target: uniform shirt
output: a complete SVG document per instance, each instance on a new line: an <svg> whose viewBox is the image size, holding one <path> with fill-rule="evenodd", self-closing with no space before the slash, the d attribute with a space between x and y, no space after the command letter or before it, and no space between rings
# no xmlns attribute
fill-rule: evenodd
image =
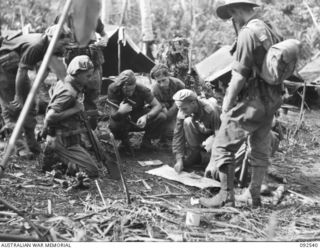
<svg viewBox="0 0 320 249"><path fill-rule="evenodd" d="M68 77L67 76L65 82L61 81L56 82L51 88L49 93L51 97L47 110L53 109L56 113L60 113L75 106L79 93L74 87L72 87L71 83L73 79ZM78 114L73 114L75 115L70 116L65 119L58 122L50 126L58 129L67 130L74 130L80 127L80 120Z"/></svg>
<svg viewBox="0 0 320 249"><path fill-rule="evenodd" d="M143 111L145 104L151 104L154 98L154 96L149 88L137 82L135 90L133 94L129 99L135 102L136 103L133 107L133 111L129 114L133 117L134 117L138 115L138 117L142 110ZM125 99L125 97L122 91L122 87L118 82L114 82L109 86L108 91L108 99L112 102L118 105ZM122 114L116 113L112 115L113 120L118 120Z"/></svg>
<svg viewBox="0 0 320 249"><path fill-rule="evenodd" d="M167 109L171 108L174 103L173 96L176 92L185 88L185 84L180 80L176 78L172 77L169 77L169 86L168 90L165 90L161 88L160 87L157 83L152 85L152 93L161 104L162 106L167 108Z"/></svg>
<svg viewBox="0 0 320 249"><path fill-rule="evenodd" d="M38 42L41 41L42 37L42 34L36 33L37 34L33 34L21 35L8 41L9 40L4 40L0 49L0 54L2 54L2 52L9 51L14 51L18 53L21 56L29 47Z"/></svg>
<svg viewBox="0 0 320 249"><path fill-rule="evenodd" d="M199 123L204 125L205 130L198 129L198 131L208 137L213 134L219 129L220 123L220 113L219 108L211 103L207 100L198 98L199 107L199 111L193 118L194 122ZM182 158L185 153L185 143L186 143L184 131L184 120L189 116L185 116L180 110L177 115L176 127L175 127L172 145L173 152L177 158Z"/></svg>
<svg viewBox="0 0 320 249"><path fill-rule="evenodd" d="M33 70L37 63L43 60L44 56L49 45L49 41L47 36L43 36L43 38L38 42L34 44L33 44L29 47L27 49L23 54L20 61L19 67L22 68L30 70Z"/></svg>
<svg viewBox="0 0 320 249"><path fill-rule="evenodd" d="M252 29L244 25L240 31L238 37L237 42L237 46L235 56L235 60L232 66L232 70L237 72L247 79L252 78L253 74L253 68L256 67L261 68L265 56L267 52ZM279 93L281 94L281 90L279 91L278 86L272 86L264 82L260 79L259 83L260 85L260 94L267 98L271 102L279 102ZM244 96L249 95L251 96L257 94L254 86L249 84L248 82L254 83L255 81L247 81L247 85L242 89L241 94ZM252 18L249 22L254 19L257 17ZM269 35L268 39L272 39Z"/></svg>

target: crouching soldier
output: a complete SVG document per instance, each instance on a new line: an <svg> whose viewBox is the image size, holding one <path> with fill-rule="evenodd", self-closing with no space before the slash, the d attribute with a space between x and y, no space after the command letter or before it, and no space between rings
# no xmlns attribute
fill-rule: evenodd
<svg viewBox="0 0 320 249"><path fill-rule="evenodd" d="M162 133L161 130L166 120L165 115L161 111L161 106L157 99L154 97L149 88L137 82L133 71L129 70L124 70L118 77L116 81L109 86L108 91L108 99L113 106L117 106L120 108L112 108L114 109L111 115L110 124L109 126L116 139L118 139L122 141L123 148L128 149L130 148L128 135L130 131L145 131L145 132L140 149L154 149L150 140L159 138ZM151 108L144 108L147 103Z"/></svg>
<svg viewBox="0 0 320 249"><path fill-rule="evenodd" d="M67 75L64 81L57 82L52 88L50 94L51 98L48 107L44 122L45 130L47 134L46 139L46 144L42 166L43 170L51 170L53 165L61 162L69 168L68 170L75 173L79 171L85 172L90 177L98 177L98 172L97 165L88 152L84 148L80 146L80 136L83 131L81 128L81 122L79 113L84 110L83 104L81 102L83 87L93 74L94 66L88 56L76 56L70 63L67 70Z"/></svg>
<svg viewBox="0 0 320 249"><path fill-rule="evenodd" d="M173 96L176 92L185 88L185 84L177 78L171 77L169 73L169 69L164 64L158 64L151 70L150 74L153 79L155 79L156 83L152 85L152 92L162 106L162 111L166 117L166 121L163 133L160 140L163 144L167 144L168 140L171 142L173 135L173 131L175 126L178 109L173 99Z"/></svg>
<svg viewBox="0 0 320 249"><path fill-rule="evenodd" d="M184 169L188 169L197 164L201 164L201 157L202 143L211 136L215 134L215 131L220 127L220 111L217 105L212 101L198 98L196 94L192 91L187 89L184 89L177 92L173 97L175 103L179 110L177 115L177 119L173 137L173 152L176 158L176 163L174 167L175 171L179 173ZM185 145L186 143L189 151L186 151ZM204 165L203 169L205 169Z"/></svg>

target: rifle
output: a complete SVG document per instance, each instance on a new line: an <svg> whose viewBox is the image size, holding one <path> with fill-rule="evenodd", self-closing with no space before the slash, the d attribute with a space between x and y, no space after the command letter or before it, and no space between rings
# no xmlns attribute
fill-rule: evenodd
<svg viewBox="0 0 320 249"><path fill-rule="evenodd" d="M117 105L117 104L113 102L108 99L106 99L106 103L110 106L114 108L119 109L119 105ZM129 123L135 127L136 128L141 129L136 123L132 121L130 116L129 114L128 119ZM124 100L131 105L135 105L137 103L127 98Z"/></svg>
<svg viewBox="0 0 320 249"><path fill-rule="evenodd" d="M91 126L89 122L87 113L83 111L81 112L80 113L80 117L87 131L88 137L93 148L94 153L96 158L98 162L98 165L100 169L104 166L108 169L108 171L113 179L120 179L121 173L122 175L121 169L116 170L114 167L109 167L111 166L104 163L105 160L105 156L103 154L102 147L100 143L98 141L93 133Z"/></svg>

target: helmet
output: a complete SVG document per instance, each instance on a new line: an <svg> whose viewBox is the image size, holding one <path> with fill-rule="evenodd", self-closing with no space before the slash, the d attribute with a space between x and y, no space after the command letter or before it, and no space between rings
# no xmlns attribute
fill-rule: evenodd
<svg viewBox="0 0 320 249"><path fill-rule="evenodd" d="M253 0L225 0L225 3L217 7L216 12L219 18L226 20L227 19L231 18L231 16L228 12L228 8L232 7L230 6L248 5L253 7L257 7L260 5Z"/></svg>

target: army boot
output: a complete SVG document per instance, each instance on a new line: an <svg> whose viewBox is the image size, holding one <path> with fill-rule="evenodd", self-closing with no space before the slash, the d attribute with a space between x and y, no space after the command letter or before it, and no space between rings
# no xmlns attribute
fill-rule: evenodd
<svg viewBox="0 0 320 249"><path fill-rule="evenodd" d="M226 169L220 169L219 172L219 176L221 185L220 190L218 194L211 198L200 198L200 204L206 207L215 207L230 206L234 207L235 205L234 188L234 166L231 164L224 167Z"/></svg>

